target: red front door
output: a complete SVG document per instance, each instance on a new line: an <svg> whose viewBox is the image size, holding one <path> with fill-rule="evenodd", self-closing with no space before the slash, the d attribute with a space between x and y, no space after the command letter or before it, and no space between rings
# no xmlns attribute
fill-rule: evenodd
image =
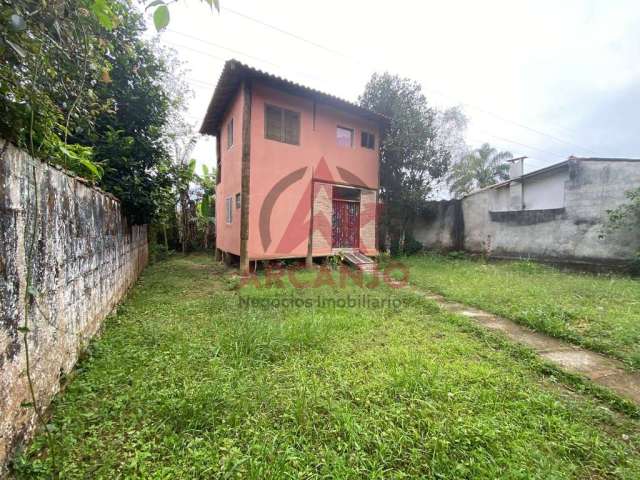
<svg viewBox="0 0 640 480"><path fill-rule="evenodd" d="M359 248L360 211L360 205L359 201L343 200L333 198L332 228L332 248Z"/></svg>

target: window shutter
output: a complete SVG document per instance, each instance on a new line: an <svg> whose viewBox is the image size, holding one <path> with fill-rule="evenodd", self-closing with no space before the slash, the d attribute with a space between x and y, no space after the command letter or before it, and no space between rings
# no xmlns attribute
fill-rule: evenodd
<svg viewBox="0 0 640 480"><path fill-rule="evenodd" d="M298 145L299 143L300 129L300 117L298 113L286 110L284 112L284 142L286 143Z"/></svg>
<svg viewBox="0 0 640 480"><path fill-rule="evenodd" d="M234 127L234 123L233 119L231 119L228 124L227 129L227 148L230 148L233 144L233 137L234 133L233 131Z"/></svg>
<svg viewBox="0 0 640 480"><path fill-rule="evenodd" d="M232 197L228 197L225 201L226 211L226 223L231 225L232 221Z"/></svg>
<svg viewBox="0 0 640 480"><path fill-rule="evenodd" d="M267 105L265 109L265 134L266 138L275 140L279 141L283 141L283 128L282 109L275 107Z"/></svg>

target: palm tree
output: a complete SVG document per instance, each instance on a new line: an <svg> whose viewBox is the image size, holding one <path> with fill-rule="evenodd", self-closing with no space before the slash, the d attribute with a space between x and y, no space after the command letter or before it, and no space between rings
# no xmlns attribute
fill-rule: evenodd
<svg viewBox="0 0 640 480"><path fill-rule="evenodd" d="M479 148L471 152L465 156L457 163L451 167L451 171L447 179L449 185L452 192L458 199L474 190L486 187L509 178L509 165L505 162L513 157L511 153L506 151L500 152L486 143Z"/></svg>

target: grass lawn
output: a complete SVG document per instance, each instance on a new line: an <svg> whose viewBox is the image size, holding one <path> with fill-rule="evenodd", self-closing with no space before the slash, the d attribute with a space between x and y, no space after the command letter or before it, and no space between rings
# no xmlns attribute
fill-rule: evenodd
<svg viewBox="0 0 640 480"><path fill-rule="evenodd" d="M237 287L237 283L207 256L176 257L150 267L117 315L108 320L103 335L94 344L65 393L56 400L52 410L56 463L63 478L205 478L523 478L640 478L640 421L612 410L592 398L569 391L552 376L543 376L532 362L475 333L466 319L442 313L433 303L401 290L320 287L312 289ZM42 435L14 462L17 478L47 478L52 462ZM387 303L379 309L330 305L331 299L365 295L404 300L400 309ZM298 297L313 303L311 308L283 307L268 302ZM263 303L251 306L239 304L239 296Z"/></svg>
<svg viewBox="0 0 640 480"><path fill-rule="evenodd" d="M402 259L410 267L410 281L416 285L439 293L448 298L472 305L517 321L534 329L616 357L635 368L640 370L640 281L617 275L562 272L555 268L530 262L509 262L491 263L467 259L453 259L437 255L422 255Z"/></svg>

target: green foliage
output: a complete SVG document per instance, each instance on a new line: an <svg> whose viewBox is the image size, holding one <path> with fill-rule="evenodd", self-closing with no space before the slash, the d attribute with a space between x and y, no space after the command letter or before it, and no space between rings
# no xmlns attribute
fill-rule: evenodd
<svg viewBox="0 0 640 480"><path fill-rule="evenodd" d="M628 228L638 230L640 234L640 187L628 191L624 193L628 201L628 202L615 209L607 211L609 218L609 228L612 230L623 228Z"/></svg>
<svg viewBox="0 0 640 480"><path fill-rule="evenodd" d="M421 209L437 183L445 175L450 161L451 153L438 138L437 111L429 106L419 84L408 79L385 73L372 76L359 100L362 106L386 116L391 120L381 145L380 174L381 198L385 205L381 220L392 241L392 253L396 254L399 250L399 242L405 232L410 232L417 212Z"/></svg>
<svg viewBox="0 0 640 480"><path fill-rule="evenodd" d="M331 255L327 256L325 261L328 266L333 270L337 270L339 266L343 264L345 257L343 252L339 251Z"/></svg>
<svg viewBox="0 0 640 480"><path fill-rule="evenodd" d="M405 239L403 246L403 253L406 255L414 255L420 253L423 249L423 245L412 236L408 235Z"/></svg>
<svg viewBox="0 0 640 480"><path fill-rule="evenodd" d="M161 30L165 28L169 24L170 20L170 15L168 7L165 5L161 5L156 8L153 14L153 18L154 24L157 30Z"/></svg>
<svg viewBox="0 0 640 480"><path fill-rule="evenodd" d="M552 267L529 261L490 263L459 258L454 261L439 255L427 255L404 259L410 270L410 282L441 294L452 300L462 302L511 319L534 329L585 347L617 357L635 368L640 370L640 282L627 277L616 275L562 272Z"/></svg>
<svg viewBox="0 0 640 480"><path fill-rule="evenodd" d="M159 212L161 203L173 180L166 167L170 162L164 131L177 102L184 102L182 85L163 83L169 73L166 59L144 39L145 25L141 16L129 1L105 0L62 0L51 3L31 0L3 1L0 12L0 52L3 61L0 68L0 136L28 150L35 156L59 165L95 182L121 199L124 212L133 223L150 223Z"/></svg>
<svg viewBox="0 0 640 480"><path fill-rule="evenodd" d="M111 60L109 73L110 81L97 84L95 89L97 97L114 103L114 108L102 112L96 117L93 128L73 135L75 141L94 146L94 158L103 165L104 173L100 186L120 199L125 213L131 222L139 224L152 222L160 212L159 202L174 181L169 170L170 158L166 140L165 129L173 110L173 96L180 94L163 83L169 74L169 67L164 57L142 38L145 28L142 17L134 10L118 6L118 26L108 33Z"/></svg>
<svg viewBox="0 0 640 480"><path fill-rule="evenodd" d="M149 244L149 252L150 264L158 262L167 260L173 252L167 248L164 244L153 242Z"/></svg>
<svg viewBox="0 0 640 480"><path fill-rule="evenodd" d="M459 198L478 189L484 188L509 178L509 166L505 161L512 158L511 152L499 152L487 143L478 148L464 157L458 162L453 164L447 179L453 194Z"/></svg>
<svg viewBox="0 0 640 480"><path fill-rule="evenodd" d="M469 320L441 312L433 303L405 291L361 289L351 284L343 290L326 287L294 290L284 275L285 288L228 288L229 278L208 256L177 256L149 267L125 304L106 323L104 333L92 344L91 353L78 367L75 378L53 404L51 423L59 449L60 478L249 478L327 478L344 479L367 478L517 479L528 478L637 478L640 472L639 421L616 411L585 392L552 370L543 368L532 356L472 327ZM331 300L349 295L357 299L364 295L404 300L402 308L348 308L324 304L312 309L240 305L239 297L265 301L292 298ZM13 464L17 479L51 479L51 462L40 435ZM300 281L309 282L316 273L299 274Z"/></svg>
<svg viewBox="0 0 640 480"><path fill-rule="evenodd" d="M451 251L446 254L448 258L455 260L459 260L466 259L468 254L464 251Z"/></svg>
<svg viewBox="0 0 640 480"><path fill-rule="evenodd" d="M62 0L55 2L43 2L35 0L2 0L0 4L0 123L0 136L22 148L26 149L34 156L60 165L92 180L98 180L102 170L94 163L90 149L68 145L67 136L92 128L97 115L111 107L110 102L101 102L94 89L110 66L106 55L110 47L107 38L108 30L115 22L113 10L114 0Z"/></svg>
<svg viewBox="0 0 640 480"><path fill-rule="evenodd" d="M605 233L610 233L616 230L624 229L631 230L640 236L640 187L624 192L628 202L615 209L607 211L608 215L608 223L605 229ZM635 256L629 264L629 270L634 275L640 275L640 252L637 252Z"/></svg>
<svg viewBox="0 0 640 480"><path fill-rule="evenodd" d="M153 8L156 8L153 12L153 17L154 25L157 31L160 31L166 28L170 22L170 14L168 6L169 4L174 2L176 0L153 0L146 5L146 10ZM212 8L215 8L219 14L220 8L219 0L200 0L206 3Z"/></svg>

